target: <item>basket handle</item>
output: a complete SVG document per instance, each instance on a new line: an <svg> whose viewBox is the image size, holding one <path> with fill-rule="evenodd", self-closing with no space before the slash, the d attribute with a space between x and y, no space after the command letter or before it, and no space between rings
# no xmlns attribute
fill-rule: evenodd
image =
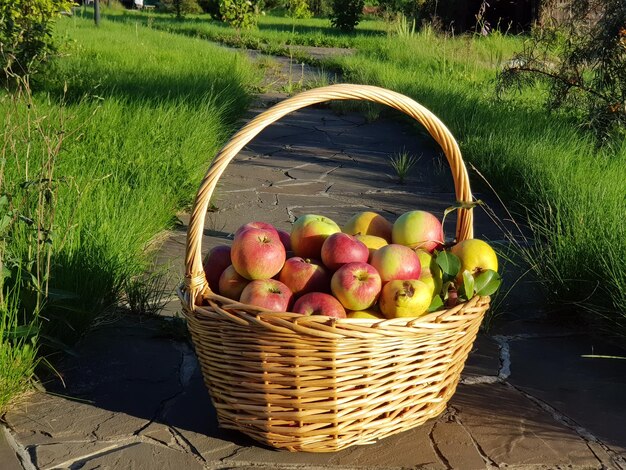
<svg viewBox="0 0 626 470"><path fill-rule="evenodd" d="M202 264L201 244L207 208L217 183L229 162L238 154L241 149L266 127L289 113L311 105L333 100L365 100L386 105L403 112L421 123L442 148L451 169L457 201L464 202L472 202L472 197L467 170L461 156L459 146L448 129L433 113L410 98L398 93L375 86L346 84L338 84L306 91L281 102L254 118L230 139L213 161L200 185L192 210L187 234L186 255L185 295L189 307L192 311L197 295L209 289ZM471 208L458 210L456 233L458 242L473 237L473 217Z"/></svg>

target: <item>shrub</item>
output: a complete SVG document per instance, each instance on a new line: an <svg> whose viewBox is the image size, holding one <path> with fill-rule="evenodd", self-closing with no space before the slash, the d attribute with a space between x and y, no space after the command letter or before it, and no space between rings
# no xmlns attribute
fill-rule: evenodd
<svg viewBox="0 0 626 470"><path fill-rule="evenodd" d="M331 18L331 22L333 26L345 32L352 32L358 23L359 23L364 5L364 0L333 0Z"/></svg>
<svg viewBox="0 0 626 470"><path fill-rule="evenodd" d="M5 77L13 74L23 76L36 71L39 65L43 63L55 50L52 36L52 27L55 19L64 11L69 11L72 4L69 0L13 0L0 2L0 64Z"/></svg>
<svg viewBox="0 0 626 470"><path fill-rule="evenodd" d="M609 143L616 137L618 142L626 136L626 43L626 3L622 0L570 0L566 7L567 13L559 23L548 24L534 30L533 39L504 69L499 77L499 92L511 88L519 88L533 84L539 80L548 85L547 106L551 109L561 108L573 112L582 126L592 130L597 138L599 144Z"/></svg>
<svg viewBox="0 0 626 470"><path fill-rule="evenodd" d="M195 14L203 12L201 8L196 0L161 0L161 6L165 11L170 12L175 14L177 18L181 18L188 14Z"/></svg>
<svg viewBox="0 0 626 470"><path fill-rule="evenodd" d="M332 8L329 0L309 0L309 7L314 15L319 16L328 16L332 13Z"/></svg>
<svg viewBox="0 0 626 470"><path fill-rule="evenodd" d="M307 0L289 0L288 15L293 18L302 19L310 18L313 15L309 7Z"/></svg>
<svg viewBox="0 0 626 470"><path fill-rule="evenodd" d="M251 0L219 0L221 19L237 29L248 29L254 27L256 24L259 11L261 5L255 5Z"/></svg>

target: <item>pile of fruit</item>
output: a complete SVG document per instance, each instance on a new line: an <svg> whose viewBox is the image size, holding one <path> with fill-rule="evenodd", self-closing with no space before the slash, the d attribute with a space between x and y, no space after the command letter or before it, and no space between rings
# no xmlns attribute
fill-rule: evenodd
<svg viewBox="0 0 626 470"><path fill-rule="evenodd" d="M355 214L342 229L329 218L311 214L298 217L290 233L263 222L248 223L237 230L231 247L223 245L213 248L204 259L204 269L211 290L227 298L278 312L288 311L308 315L323 315L340 318L374 318L418 317L428 312L451 307L476 295L492 295L500 284L497 255L486 242L477 239L465 240L448 248L445 244L442 223L436 216L424 211L410 211L400 216L393 224L374 211Z"/></svg>

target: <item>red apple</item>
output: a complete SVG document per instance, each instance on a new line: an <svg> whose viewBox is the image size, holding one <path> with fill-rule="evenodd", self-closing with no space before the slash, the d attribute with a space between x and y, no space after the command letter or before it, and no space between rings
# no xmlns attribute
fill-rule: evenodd
<svg viewBox="0 0 626 470"><path fill-rule="evenodd" d="M285 284L296 296L316 291L321 292L329 291L330 277L327 271L321 263L315 260L294 257L288 259L285 263L279 275L278 280Z"/></svg>
<svg viewBox="0 0 626 470"><path fill-rule="evenodd" d="M358 240L353 236L343 233L335 233L327 238L322 246L321 252L322 260L325 266L334 271L343 265L354 262L367 262L369 257L369 249L364 243Z"/></svg>
<svg viewBox="0 0 626 470"><path fill-rule="evenodd" d="M219 282L219 293L223 296L238 301L243 290L250 281L238 274L232 265L226 268L220 277Z"/></svg>
<svg viewBox="0 0 626 470"><path fill-rule="evenodd" d="M277 229L278 234L280 239L284 246L286 251L288 252L292 250L291 245L290 233L282 229Z"/></svg>
<svg viewBox="0 0 626 470"><path fill-rule="evenodd" d="M286 259L286 254L285 249L276 231L254 228L250 228L239 233L234 239L231 250L231 256L232 264L237 272L242 276L249 280L268 279L276 275L282 268Z"/></svg>
<svg viewBox="0 0 626 470"><path fill-rule="evenodd" d="M304 258L315 258L319 259L321 256L321 249L324 242L329 236L335 233L341 232L340 228L335 222L328 218L317 215L309 214L300 217L294 222L290 236L291 240L291 245L295 255Z"/></svg>
<svg viewBox="0 0 626 470"><path fill-rule="evenodd" d="M264 280L255 280L249 283L243 290L241 294L240 302L278 312L286 312L292 298L292 293L286 285L276 280L270 279Z"/></svg>
<svg viewBox="0 0 626 470"><path fill-rule="evenodd" d="M213 292L219 292L219 280L222 273L231 263L231 247L224 245L220 245L211 249L204 259L203 264L204 271L210 288Z"/></svg>
<svg viewBox="0 0 626 470"><path fill-rule="evenodd" d="M303 296L295 302L292 311L295 313L300 313L306 315L323 315L338 318L346 318L346 313L344 308L340 302L334 297L328 294L317 292L312 292Z"/></svg>
<svg viewBox="0 0 626 470"><path fill-rule="evenodd" d="M255 221L257 222L252 222L245 224L238 228L234 235L234 239L241 233L247 230L252 228L268 230L278 233L277 229L271 224L265 222Z"/></svg>
<svg viewBox="0 0 626 470"><path fill-rule="evenodd" d="M385 283L394 280L400 280L419 279L421 271L421 265L419 257L412 249L402 245L394 244L384 246L373 253L371 257L371 263L380 275L382 282Z"/></svg>
<svg viewBox="0 0 626 470"><path fill-rule="evenodd" d="M392 239L393 243L407 246L414 249L420 248L430 252L442 246L444 242L443 228L439 219L432 214L424 211L411 211L403 214L397 219L393 226L392 233Z"/></svg>
<svg viewBox="0 0 626 470"><path fill-rule="evenodd" d="M381 289L381 280L380 276L374 267L366 263L358 262L344 265L336 271L331 280L331 289L333 294L347 310L363 310L369 308L376 300Z"/></svg>

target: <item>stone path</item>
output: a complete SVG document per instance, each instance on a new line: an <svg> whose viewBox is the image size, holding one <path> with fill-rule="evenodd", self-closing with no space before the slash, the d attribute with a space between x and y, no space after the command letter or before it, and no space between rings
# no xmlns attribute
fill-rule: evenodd
<svg viewBox="0 0 626 470"><path fill-rule="evenodd" d="M336 469L414 468L421 469L545 468L626 469L626 361L581 357L586 354L626 355L604 343L548 321L542 314L540 300L532 282L519 283L488 333L480 334L463 374L463 379L443 416L416 428L369 446L355 447L331 454L283 453L259 446L241 434L220 430L182 321L176 317L178 301L170 302L159 317L146 318L121 314L94 328L77 347L78 357L67 357L60 366L65 388L56 379L44 384L49 393L34 392L22 405L5 416L4 434L0 432L0 469L229 469L233 468ZM385 119L371 123L355 113L337 114L331 107L316 107L297 112L266 130L230 165L219 185L212 210L207 219L202 249L229 242L235 229L245 222L263 219L287 230L297 215L320 212L343 224L355 211L374 209L392 219L406 210L419 208L439 213L454 201L449 174L439 162L436 149L407 124ZM172 233L162 247L160 259L181 277L187 217L182 213L180 228ZM405 185L398 184L388 163L389 154L405 150L422 158ZM477 211L476 236L497 239L503 236L485 214ZM250 115L260 111L274 95L260 101ZM511 285L517 274L509 268L504 279ZM454 224L452 219L447 224L448 236ZM476 194L489 201L489 194Z"/></svg>

